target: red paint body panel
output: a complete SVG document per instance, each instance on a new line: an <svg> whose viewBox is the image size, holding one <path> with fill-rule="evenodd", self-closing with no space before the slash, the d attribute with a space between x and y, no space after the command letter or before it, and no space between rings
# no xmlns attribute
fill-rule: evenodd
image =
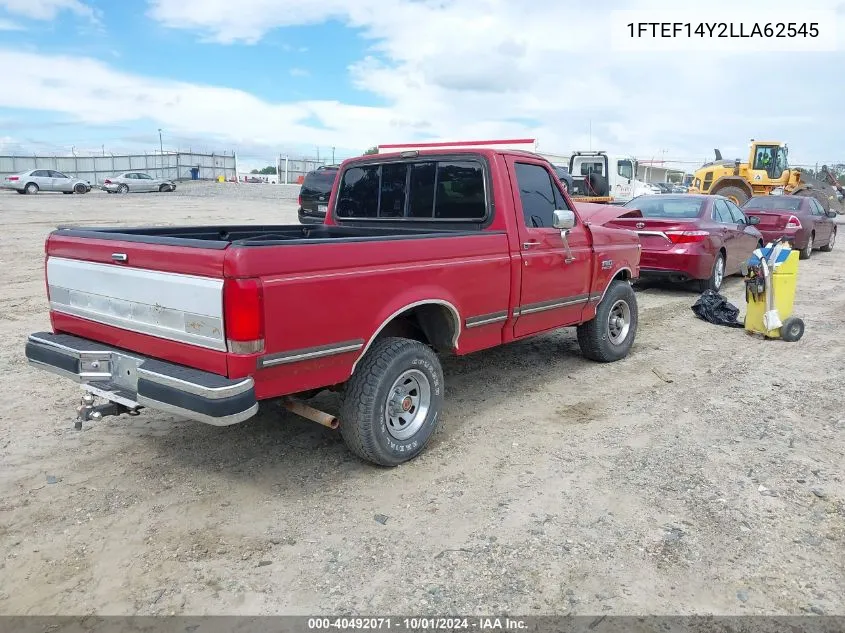
<svg viewBox="0 0 845 633"><path fill-rule="evenodd" d="M47 252L50 256L94 262L129 266L163 272L169 272L217 278L222 277L225 249L218 250L110 240L86 239L56 235L51 235L46 242ZM116 252L125 253L128 257L126 264L115 264L111 255Z"/></svg>
<svg viewBox="0 0 845 633"><path fill-rule="evenodd" d="M420 151L420 156L467 153L486 160L494 212L488 227L466 236L399 237L395 239L250 246L232 245L220 250L62 236L54 236L47 242L48 255L114 264L110 256L116 251L127 254L130 266L160 271L224 278L260 278L263 287L264 349L260 354L238 355L195 347L55 313L51 315L54 330L71 333L150 356L236 378L253 375L257 398L264 399L338 384L348 380L356 363L383 325L400 312L417 303L434 302L445 306L460 326L453 352L466 354L559 327L579 324L595 315L596 306L611 280L624 269L630 278L639 276L639 240L634 232L600 226L613 213L606 209L589 209L587 222L578 216L578 210L565 192L559 191L568 206L576 212L576 226L569 232L568 243L574 259L568 263L560 229L526 228L513 163L537 164L548 170L554 185L561 189L559 180L545 160L525 153L484 149L458 150ZM359 344L363 349L256 369L260 358L344 343ZM562 307L521 315L513 314L521 306L570 297L584 298ZM507 313L507 318L467 329L467 319ZM341 173L349 163L397 158L395 154L363 157L343 162ZM337 177L328 203L331 211L342 179ZM542 248L525 248L525 241L542 241ZM331 212L325 224L338 224Z"/></svg>

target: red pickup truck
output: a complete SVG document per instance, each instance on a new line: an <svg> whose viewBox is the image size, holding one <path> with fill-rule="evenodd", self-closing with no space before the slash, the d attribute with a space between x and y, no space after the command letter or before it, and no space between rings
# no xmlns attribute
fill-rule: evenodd
<svg viewBox="0 0 845 633"><path fill-rule="evenodd" d="M526 152L474 149L404 152L345 160L331 193L324 225L99 228L59 227L46 240L46 276L52 331L30 334L24 351L31 364L82 383L84 391L76 425L108 415L137 414L145 406L218 426L241 422L256 414L261 400L280 399L288 408L340 431L351 451L379 465L397 465L419 455L438 424L444 397L444 378L438 354L468 354L565 326L576 326L582 354L599 362L615 361L628 355L637 329L637 303L630 281L639 274L640 244L635 232L601 226L620 212L617 207L586 204L575 207L547 160ZM325 388L343 392L339 418L313 409L303 401Z"/></svg>

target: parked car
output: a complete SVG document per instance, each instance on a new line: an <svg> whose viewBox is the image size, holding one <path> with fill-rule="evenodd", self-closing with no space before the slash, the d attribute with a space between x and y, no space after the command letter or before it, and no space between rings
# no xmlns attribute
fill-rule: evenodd
<svg viewBox="0 0 845 633"><path fill-rule="evenodd" d="M117 176L109 177L104 180L103 189L109 193L117 193L124 194L132 192L171 192L176 189L176 185L175 181L168 179L155 178L143 172L131 171L122 173Z"/></svg>
<svg viewBox="0 0 845 633"><path fill-rule="evenodd" d="M837 226L834 220L837 216L836 211L826 211L816 199L808 196L778 195L764 195L750 198L742 207L744 213L750 218L757 218L759 222L757 226L767 243L781 237L788 237L795 248L799 250L801 259L809 259L814 249L831 252L835 243Z"/></svg>
<svg viewBox="0 0 845 633"><path fill-rule="evenodd" d="M2 188L13 190L20 194L35 194L40 191L83 194L91 191L91 185L89 181L69 176L56 170L44 169L34 169L17 174L6 176L3 181Z"/></svg>
<svg viewBox="0 0 845 633"><path fill-rule="evenodd" d="M672 184L663 182L661 183L652 183L659 189L659 193L664 194L674 193L673 192Z"/></svg>
<svg viewBox="0 0 845 633"><path fill-rule="evenodd" d="M32 364L87 385L77 422L151 408L216 425L230 425L253 417L262 401L277 399L296 412L340 431L349 448L364 460L392 467L421 453L442 417L445 380L437 352L463 355L572 325L584 357L606 363L626 357L634 341L638 322L637 300L630 283L639 273L640 245L636 234L602 225L624 209L608 205L574 206L546 160L517 151L482 149L412 151L358 157L344 161L330 197L326 222L320 226L73 227L57 229L46 240L46 283L49 290L52 331L31 334L24 353ZM326 388L343 392L339 419L309 406L303 400Z"/></svg>
<svg viewBox="0 0 845 633"><path fill-rule="evenodd" d="M669 183L671 188L671 193L687 193L689 188L681 183Z"/></svg>
<svg viewBox="0 0 845 633"><path fill-rule="evenodd" d="M299 206L298 215L300 223L307 224L321 223L325 220L329 197L339 171L339 166L322 166L307 173L303 181L298 199Z"/></svg>
<svg viewBox="0 0 845 633"><path fill-rule="evenodd" d="M677 282L696 281L701 292L709 289L719 291L725 276L738 273L742 264L763 241L763 236L755 227L756 219L746 217L736 205L724 197L703 195L662 195L642 196L624 205L629 212L612 221L609 225L634 230L639 234L642 246L641 279L660 277Z"/></svg>

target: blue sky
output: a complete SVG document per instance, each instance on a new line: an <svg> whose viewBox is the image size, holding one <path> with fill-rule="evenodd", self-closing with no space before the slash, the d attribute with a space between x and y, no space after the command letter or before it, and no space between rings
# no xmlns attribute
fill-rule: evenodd
<svg viewBox="0 0 845 633"><path fill-rule="evenodd" d="M840 115L843 19L845 4L836 0L813 0L818 9L830 9L824 29L838 29L839 48L823 52L749 51L619 52L610 26L613 9L636 9L641 16L660 16L679 3L654 0L608 0L599 8L562 0L533 0L528 4L497 0L231 0L0 0L0 65L17 70L0 91L0 151L90 152L157 149L159 127L166 149L186 148L236 152L248 164L271 162L278 154L329 156L334 146L337 158L359 153L372 144L410 141L537 137L544 152L566 152L591 146L648 158L653 156L698 161L711 156L715 146L726 155L742 155L750 137L786 140L794 162L845 162L845 123ZM801 10L783 0L749 0L742 5L772 16L777 9L799 21ZM734 4L716 0L707 6L712 19L731 20Z"/></svg>

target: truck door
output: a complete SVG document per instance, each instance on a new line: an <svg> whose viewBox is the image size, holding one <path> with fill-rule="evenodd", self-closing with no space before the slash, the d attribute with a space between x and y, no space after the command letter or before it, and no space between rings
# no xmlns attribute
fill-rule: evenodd
<svg viewBox="0 0 845 633"><path fill-rule="evenodd" d="M608 181L611 183L611 195L618 201L627 201L633 198L633 182L636 176L634 172L633 161L629 159L613 159Z"/></svg>
<svg viewBox="0 0 845 633"><path fill-rule="evenodd" d="M591 239L586 228L576 216L576 224L564 239L559 229L553 227L554 210L574 210L553 179L546 163L526 157L517 159L512 157L508 161L518 230L521 260L521 286L518 304L514 310L514 337L522 337L550 329L579 322L583 308L588 302L591 279L592 257Z"/></svg>

